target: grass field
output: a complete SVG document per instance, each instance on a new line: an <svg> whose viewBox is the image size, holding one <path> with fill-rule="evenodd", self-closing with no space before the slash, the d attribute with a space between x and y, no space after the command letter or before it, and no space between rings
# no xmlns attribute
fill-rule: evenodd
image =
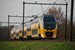
<svg viewBox="0 0 75 50"><path fill-rule="evenodd" d="M13 42L9 41L11 42L7 41L9 42L5 41L1 41L3 42L0 42L0 50L75 50L75 43L73 42L29 42L15 41L11 41Z"/></svg>

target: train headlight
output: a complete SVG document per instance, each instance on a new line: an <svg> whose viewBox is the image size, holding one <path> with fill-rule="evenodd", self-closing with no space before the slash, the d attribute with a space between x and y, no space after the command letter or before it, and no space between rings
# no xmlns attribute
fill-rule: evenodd
<svg viewBox="0 0 75 50"><path fill-rule="evenodd" d="M52 31L54 31L53 29Z"/></svg>
<svg viewBox="0 0 75 50"><path fill-rule="evenodd" d="M45 30L46 32L46 29Z"/></svg>
<svg viewBox="0 0 75 50"><path fill-rule="evenodd" d="M50 26L49 27L50 29Z"/></svg>

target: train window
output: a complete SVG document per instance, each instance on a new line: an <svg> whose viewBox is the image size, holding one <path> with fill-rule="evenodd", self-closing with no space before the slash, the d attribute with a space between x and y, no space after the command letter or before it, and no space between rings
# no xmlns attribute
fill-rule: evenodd
<svg viewBox="0 0 75 50"><path fill-rule="evenodd" d="M27 27L27 31L30 31L31 29L31 22Z"/></svg>
<svg viewBox="0 0 75 50"><path fill-rule="evenodd" d="M27 29L27 31L30 31L32 29Z"/></svg>
<svg viewBox="0 0 75 50"><path fill-rule="evenodd" d="M16 35L17 36L19 36L18 32Z"/></svg>
<svg viewBox="0 0 75 50"><path fill-rule="evenodd" d="M19 34L20 33L23 31L19 30Z"/></svg>
<svg viewBox="0 0 75 50"><path fill-rule="evenodd" d="M38 33L37 29L33 29L35 30L32 30L32 35L38 34Z"/></svg>
<svg viewBox="0 0 75 50"><path fill-rule="evenodd" d="M54 29L56 27L56 23L55 18L51 16L47 17L45 16L43 19L44 23L43 21L44 25L45 30L46 29ZM49 27L50 27L51 28L49 28Z"/></svg>
<svg viewBox="0 0 75 50"><path fill-rule="evenodd" d="M25 31L23 35L24 35L25 37L26 33Z"/></svg>

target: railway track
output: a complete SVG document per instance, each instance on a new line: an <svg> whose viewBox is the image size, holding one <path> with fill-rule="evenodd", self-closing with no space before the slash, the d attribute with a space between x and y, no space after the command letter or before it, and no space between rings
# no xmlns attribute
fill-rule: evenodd
<svg viewBox="0 0 75 50"><path fill-rule="evenodd" d="M30 42L64 42L66 40L58 39L25 39L21 40L12 40L15 41L19 41Z"/></svg>

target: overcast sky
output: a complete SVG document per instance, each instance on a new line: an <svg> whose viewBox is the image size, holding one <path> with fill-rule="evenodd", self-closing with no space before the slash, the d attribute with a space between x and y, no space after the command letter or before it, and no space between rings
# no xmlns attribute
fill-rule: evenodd
<svg viewBox="0 0 75 50"><path fill-rule="evenodd" d="M8 21L8 15L22 15L23 13L22 13L23 12L23 8L22 7L23 7L23 1L25 1L25 2L35 2L35 0L0 0L0 22L3 21L5 22L5 21ZM26 13L25 14L28 16L30 15L36 15L36 14L40 14L41 15L42 13L44 13L43 9L41 8L41 6L38 6L38 5L36 6L35 5L26 5ZM37 2L47 2L47 3L53 3L53 2L56 2L56 3L65 3L65 2L68 2L69 5L68 5L68 19L70 17L70 6L72 6L70 5L71 3L70 2L71 2L71 0L66 0L66 1L65 0L37 0ZM14 18L11 18L11 21L16 21L17 22L16 20L22 21L22 18L16 18L14 19ZM44 10L46 10L48 6L43 6ZM62 11L64 11L65 8L62 8L63 10ZM74 19L75 19L75 15L74 15ZM25 19L25 20L28 20L28 19ZM75 5L75 4L74 5ZM75 6L74 7L75 7ZM75 9L75 8L74 9ZM75 10L74 10L75 11ZM75 12L74 12L75 13Z"/></svg>

